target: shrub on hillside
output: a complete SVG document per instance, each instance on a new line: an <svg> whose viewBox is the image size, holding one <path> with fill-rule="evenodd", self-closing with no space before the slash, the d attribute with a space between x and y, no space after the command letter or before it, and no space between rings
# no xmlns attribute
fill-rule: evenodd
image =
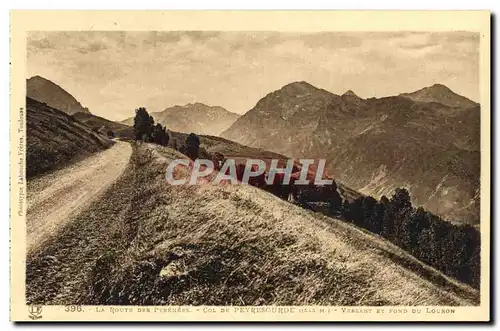
<svg viewBox="0 0 500 331"><path fill-rule="evenodd" d="M153 142L159 145L166 146L167 146L169 141L169 136L166 127L162 126L159 122L154 127L152 133L152 142Z"/></svg>
<svg viewBox="0 0 500 331"><path fill-rule="evenodd" d="M190 133L186 138L185 145L185 150L183 153L193 160L197 159L199 157L200 141L199 137L195 134L194 133Z"/></svg>
<svg viewBox="0 0 500 331"><path fill-rule="evenodd" d="M218 152L214 152L212 156L212 160L214 164L214 168L217 170L220 170L225 161L224 155Z"/></svg>
<svg viewBox="0 0 500 331"><path fill-rule="evenodd" d="M152 118L144 107L139 107L141 108L136 109L136 114L134 119L134 123L133 127L134 131L134 140L140 140L146 142L152 142L152 137L154 126L154 119Z"/></svg>
<svg viewBox="0 0 500 331"><path fill-rule="evenodd" d="M177 139L173 139L171 140L170 141L170 147L175 150L179 150L177 149L179 148L177 143Z"/></svg>

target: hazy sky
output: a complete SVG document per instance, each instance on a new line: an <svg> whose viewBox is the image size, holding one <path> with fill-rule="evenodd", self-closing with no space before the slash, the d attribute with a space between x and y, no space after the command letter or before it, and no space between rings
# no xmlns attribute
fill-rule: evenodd
<svg viewBox="0 0 500 331"><path fill-rule="evenodd" d="M333 32L312 34L263 32L31 32L28 38L28 77L39 75L51 80L65 89L93 113L114 120L119 120L132 116L136 107L144 106L150 111L160 111L170 106L192 102L201 102L211 105L219 105L235 113L244 113L253 107L261 97L291 82L303 80L339 95L350 89L362 97L380 97L413 91L436 83L445 84L456 92L479 102L479 34L463 32L437 33L383 32Z"/></svg>

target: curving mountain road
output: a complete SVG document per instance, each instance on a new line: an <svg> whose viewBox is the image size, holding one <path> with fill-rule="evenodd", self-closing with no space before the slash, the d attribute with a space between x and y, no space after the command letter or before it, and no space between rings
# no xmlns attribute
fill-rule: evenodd
<svg viewBox="0 0 500 331"><path fill-rule="evenodd" d="M27 249L29 253L38 248L47 239L54 235L61 226L73 216L81 211L112 185L123 172L129 162L132 151L131 145L125 142L117 141L112 147L104 151L91 156L66 168L32 180L28 182L27 240Z"/></svg>

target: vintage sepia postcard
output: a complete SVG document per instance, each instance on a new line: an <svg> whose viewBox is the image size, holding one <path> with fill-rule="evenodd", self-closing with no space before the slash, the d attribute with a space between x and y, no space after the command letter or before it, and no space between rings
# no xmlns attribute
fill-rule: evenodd
<svg viewBox="0 0 500 331"><path fill-rule="evenodd" d="M11 16L11 320L20 321L490 321L490 11L12 11Z"/></svg>

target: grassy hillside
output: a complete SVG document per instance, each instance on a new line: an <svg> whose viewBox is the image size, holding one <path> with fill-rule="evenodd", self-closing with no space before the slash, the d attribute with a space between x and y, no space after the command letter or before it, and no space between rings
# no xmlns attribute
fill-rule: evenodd
<svg viewBox="0 0 500 331"><path fill-rule="evenodd" d="M99 130L104 133L107 133L109 130L113 132L116 137L123 138L133 139L133 128L127 125L111 121L101 117L88 113L79 112L74 114L73 113L73 117L81 122L82 122L94 129Z"/></svg>
<svg viewBox="0 0 500 331"><path fill-rule="evenodd" d="M212 153L218 152L226 156L233 155L252 157L261 157L283 159L288 159L284 155L264 150L259 148L249 147L220 137L207 135L199 135L200 139L200 147L205 149L207 152ZM188 134L179 132L169 131L171 138L176 140L179 146L184 143Z"/></svg>
<svg viewBox="0 0 500 331"><path fill-rule="evenodd" d="M104 197L62 231L62 235L44 250L28 258L28 302L68 303L92 304L177 305L304 305L310 304L333 305L478 305L478 292L442 275L381 238L367 233L353 226L292 205L266 192L247 185L239 186L169 186L164 179L164 172L169 160L184 157L172 149L145 144L135 148L131 165L124 175ZM35 271L43 266L51 274L60 276L58 281L38 277ZM77 238L94 238L92 232L99 236L88 242ZM119 210L118 217L110 217L114 209ZM54 248L65 245L72 248L68 250ZM63 292L60 287L66 281Z"/></svg>
<svg viewBox="0 0 500 331"><path fill-rule="evenodd" d="M30 178L34 176L65 165L70 161L84 157L90 154L108 148L114 143L105 136L93 131L90 127L73 118L65 113L32 99L27 98L27 177Z"/></svg>

